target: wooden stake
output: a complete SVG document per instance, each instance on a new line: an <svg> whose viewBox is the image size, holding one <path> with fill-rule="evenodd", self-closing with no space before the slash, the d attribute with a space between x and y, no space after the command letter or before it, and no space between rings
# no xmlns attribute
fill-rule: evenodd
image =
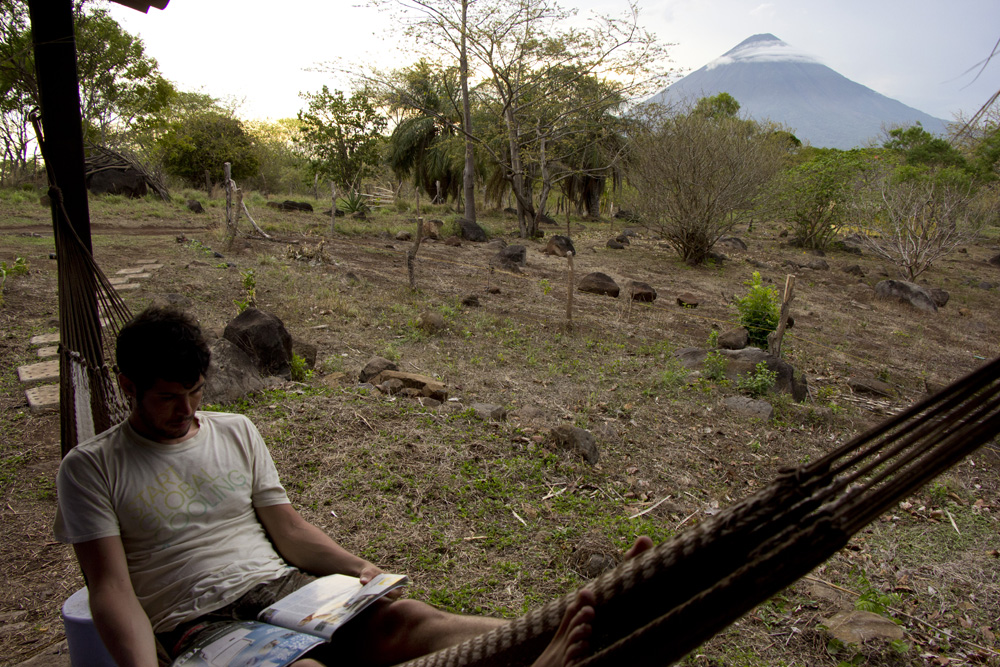
<svg viewBox="0 0 1000 667"><path fill-rule="evenodd" d="M331 181L331 199L332 203L331 210L331 223L330 232L332 236L335 232L335 227L336 209L337 211L336 202L336 187L335 183Z"/></svg>
<svg viewBox="0 0 1000 667"><path fill-rule="evenodd" d="M406 260L409 283L411 290L415 290L415 258L419 249L422 240L423 218L418 216L417 219L417 229L415 241L413 246L407 253L407 260Z"/></svg>
<svg viewBox="0 0 1000 667"><path fill-rule="evenodd" d="M566 256L568 261L567 299L566 320L568 329L572 329L573 325L572 321L573 317L573 303L574 281L574 275L573 252L568 252Z"/></svg>
<svg viewBox="0 0 1000 667"><path fill-rule="evenodd" d="M228 243L231 243L235 233L233 225L233 210L231 170L231 164L228 162L224 162L224 183L226 207L225 208L226 232Z"/></svg>
<svg viewBox="0 0 1000 667"><path fill-rule="evenodd" d="M789 273L786 277L786 283L780 313L778 326L776 330L768 335L768 349L769 353L776 357L780 357L782 340L787 322L790 304L793 299L793 292L795 275Z"/></svg>

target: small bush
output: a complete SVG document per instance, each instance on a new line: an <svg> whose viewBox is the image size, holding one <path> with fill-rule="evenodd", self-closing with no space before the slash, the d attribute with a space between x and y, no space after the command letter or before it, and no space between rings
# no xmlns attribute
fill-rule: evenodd
<svg viewBox="0 0 1000 667"><path fill-rule="evenodd" d="M306 360L301 356L293 353L290 363L290 368L291 380L299 382L304 382L313 375L313 371L307 368Z"/></svg>
<svg viewBox="0 0 1000 667"><path fill-rule="evenodd" d="M752 398L758 398L766 394L774 386L777 375L777 372L769 370L766 362L762 361L757 364L753 373L749 373L742 376L737 380L737 388L742 392L747 394Z"/></svg>
<svg viewBox="0 0 1000 667"><path fill-rule="evenodd" d="M724 356L717 350L710 351L704 360L703 373L705 378L714 382L724 379L727 362Z"/></svg>
<svg viewBox="0 0 1000 667"><path fill-rule="evenodd" d="M739 313L740 324L748 330L750 343L762 349L767 349L767 336L777 328L780 317L780 299L776 287L763 285L760 273L755 271L750 280L744 283L749 289L745 296L736 298L735 305Z"/></svg>

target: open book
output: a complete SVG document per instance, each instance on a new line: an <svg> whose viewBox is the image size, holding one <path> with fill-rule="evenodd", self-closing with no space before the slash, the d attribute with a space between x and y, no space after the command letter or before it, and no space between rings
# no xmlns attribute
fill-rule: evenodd
<svg viewBox="0 0 1000 667"><path fill-rule="evenodd" d="M261 611L256 621L239 621L212 623L195 635L182 653L172 662L172 667L248 667L253 666L284 667L315 646L329 640L335 631L373 602L391 591L408 583L406 575L380 574L363 586L357 578L343 575L332 575L318 579Z"/></svg>

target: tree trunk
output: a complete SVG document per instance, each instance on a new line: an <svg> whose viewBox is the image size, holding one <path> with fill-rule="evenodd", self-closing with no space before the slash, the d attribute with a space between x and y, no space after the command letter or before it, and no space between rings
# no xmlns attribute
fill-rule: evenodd
<svg viewBox="0 0 1000 667"><path fill-rule="evenodd" d="M512 109L508 106L505 112L505 120L508 132L511 172L509 179L515 196L519 226L520 238L529 238L529 231L533 234L533 230L529 230L529 223L525 214L530 207L530 200L526 200L524 189L524 178L520 156L519 145L517 139L517 128ZM530 225L534 225L533 218Z"/></svg>
<svg viewBox="0 0 1000 667"><path fill-rule="evenodd" d="M465 163L463 175L464 197L464 218L476 222L474 168L474 153L472 137L472 122L468 83L467 30L467 18L468 0L462 0L462 26L460 64L460 73L462 92L463 116L463 127L465 134Z"/></svg>

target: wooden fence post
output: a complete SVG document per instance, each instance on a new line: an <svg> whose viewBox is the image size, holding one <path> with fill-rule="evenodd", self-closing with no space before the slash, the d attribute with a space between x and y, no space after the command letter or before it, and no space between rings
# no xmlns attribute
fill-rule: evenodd
<svg viewBox="0 0 1000 667"><path fill-rule="evenodd" d="M224 183L226 207L225 208L226 232L227 238L230 243L235 234L233 216L233 198L231 174L231 164L228 162L224 162Z"/></svg>
<svg viewBox="0 0 1000 667"><path fill-rule="evenodd" d="M407 267L409 283L411 290L416 290L415 279L415 258L419 249L422 240L423 218L418 216L417 219L417 228L416 237L413 246L407 253L406 263Z"/></svg>
<svg viewBox="0 0 1000 667"><path fill-rule="evenodd" d="M335 183L331 181L331 199L332 203L331 208L331 223L330 232L332 236L335 232L335 221L336 217L337 205L336 187Z"/></svg>
<svg viewBox="0 0 1000 667"><path fill-rule="evenodd" d="M787 322L790 304L793 299L793 292L795 275L789 273L786 277L786 281L779 318L778 328L767 336L768 344L768 352L775 357L780 357L782 341Z"/></svg>
<svg viewBox="0 0 1000 667"><path fill-rule="evenodd" d="M567 292L566 322L568 330L573 328L573 305L574 279L574 275L573 252L568 252L566 256L568 261Z"/></svg>

